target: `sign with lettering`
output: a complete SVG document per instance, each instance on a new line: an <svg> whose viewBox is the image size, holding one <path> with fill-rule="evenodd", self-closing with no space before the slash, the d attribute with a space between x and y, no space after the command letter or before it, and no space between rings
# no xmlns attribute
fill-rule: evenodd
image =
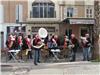
<svg viewBox="0 0 100 75"><path fill-rule="evenodd" d="M70 24L95 24L95 20L91 19L93 20L89 19L91 20L87 19L89 20L85 19L71 19L69 20Z"/></svg>

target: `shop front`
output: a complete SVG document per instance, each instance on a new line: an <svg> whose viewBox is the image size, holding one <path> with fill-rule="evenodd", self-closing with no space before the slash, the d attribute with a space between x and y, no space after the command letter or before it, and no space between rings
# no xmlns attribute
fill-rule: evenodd
<svg viewBox="0 0 100 75"><path fill-rule="evenodd" d="M92 40L93 32L93 26L95 22L95 20L93 19L79 18L67 18L66 20L65 18L60 26L62 32L61 33L61 34L65 34L69 36L70 39L70 36L72 33L76 35L77 38L81 38L79 37L82 36L84 37L86 33L89 33Z"/></svg>
<svg viewBox="0 0 100 75"><path fill-rule="evenodd" d="M39 22L41 21L36 22L32 21L34 22L25 22L26 26L26 34L28 35L32 35L37 34L39 29L41 28L45 28L48 32L48 35L52 35L55 34L59 35L59 22L57 21L50 21L52 22L48 21L43 21Z"/></svg>

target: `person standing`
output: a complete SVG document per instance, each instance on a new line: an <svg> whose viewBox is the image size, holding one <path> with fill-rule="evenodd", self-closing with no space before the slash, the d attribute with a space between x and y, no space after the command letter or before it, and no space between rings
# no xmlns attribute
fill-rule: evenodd
<svg viewBox="0 0 100 75"><path fill-rule="evenodd" d="M33 59L32 55L31 44L31 35L28 35L28 38L27 36L26 40L28 47L28 59Z"/></svg>
<svg viewBox="0 0 100 75"><path fill-rule="evenodd" d="M40 46L42 41L41 40L38 34L37 33L33 39L32 47L34 48L34 62L35 65L39 65L36 63L40 63L40 51L41 53L40 48L35 48L33 47L36 46Z"/></svg>
<svg viewBox="0 0 100 75"><path fill-rule="evenodd" d="M79 44L77 39L76 38L74 34L71 34L71 39L70 40L72 48L71 49L71 59L70 60L71 62L76 60L76 54L78 47Z"/></svg>
<svg viewBox="0 0 100 75"><path fill-rule="evenodd" d="M83 61L89 61L90 60L92 55L91 52L91 41L88 33L86 34L85 35L85 40L84 38L82 44L83 42Z"/></svg>

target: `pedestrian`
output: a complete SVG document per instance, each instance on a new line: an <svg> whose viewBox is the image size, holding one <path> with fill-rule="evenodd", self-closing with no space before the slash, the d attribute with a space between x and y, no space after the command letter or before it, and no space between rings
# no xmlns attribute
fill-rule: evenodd
<svg viewBox="0 0 100 75"><path fill-rule="evenodd" d="M83 61L89 61L90 60L92 55L91 50L91 41L88 33L84 35L86 36L85 37L82 42L83 46Z"/></svg>
<svg viewBox="0 0 100 75"><path fill-rule="evenodd" d="M40 63L40 56L41 48L35 48L33 47L36 46L40 46L42 43L42 41L38 34L37 33L33 39L32 47L34 48L34 62L35 65L39 65L37 64Z"/></svg>
<svg viewBox="0 0 100 75"><path fill-rule="evenodd" d="M71 48L71 59L70 60L71 62L76 60L76 54L79 44L77 38L76 39L75 34L71 34L71 40L70 38Z"/></svg>

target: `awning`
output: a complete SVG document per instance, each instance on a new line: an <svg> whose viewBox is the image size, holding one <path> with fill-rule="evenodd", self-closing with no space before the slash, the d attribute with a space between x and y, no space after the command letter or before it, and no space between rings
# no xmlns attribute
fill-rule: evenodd
<svg viewBox="0 0 100 75"><path fill-rule="evenodd" d="M28 21L24 22L19 22L19 24L60 24L62 22L58 21Z"/></svg>
<svg viewBox="0 0 100 75"><path fill-rule="evenodd" d="M86 24L93 25L95 24L95 19L91 18L92 19L84 18L67 18L63 20L64 23L71 24L85 24L88 25Z"/></svg>

